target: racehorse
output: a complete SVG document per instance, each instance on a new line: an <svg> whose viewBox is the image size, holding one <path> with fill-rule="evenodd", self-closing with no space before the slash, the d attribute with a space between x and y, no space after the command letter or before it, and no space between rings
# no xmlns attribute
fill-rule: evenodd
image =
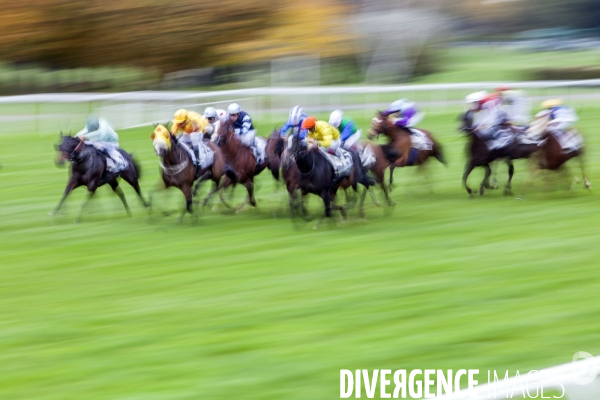
<svg viewBox="0 0 600 400"><path fill-rule="evenodd" d="M206 205L211 196L218 190L220 181L227 171L223 155L219 147L209 141L204 141L204 144L208 146L213 152L213 162L205 168L196 167L190 154L183 148L184 144L179 144L176 139L165 126L158 124L151 135L151 137L156 154L161 158L159 162L162 172L162 178L165 188L175 187L181 190L185 197L186 201L186 208L182 210L179 220L181 222L187 210L194 219L192 207L192 198L201 182L209 179L213 181L213 186L210 192L203 202L202 206ZM192 192L192 187L195 180L198 180L195 187Z"/></svg>
<svg viewBox="0 0 600 400"><path fill-rule="evenodd" d="M556 138L553 134L546 130L544 130L540 136L541 142L541 150L538 154L537 163L537 167L542 170L557 171L561 169L569 159L578 158L583 178L583 186L586 188L591 188L591 184L587 178L585 171L583 158L584 154L583 148L578 149L565 152Z"/></svg>
<svg viewBox="0 0 600 400"><path fill-rule="evenodd" d="M333 201L337 190L341 182L334 182L335 172L333 167L327 159L321 154L316 146L309 146L302 144L298 134L294 134L292 140L292 145L290 151L291 156L295 162L298 172L296 176L298 180L296 189L300 190L301 194L300 199L300 203L295 205L296 210L292 209L293 214L302 203L302 199L305 195L310 193L315 194L323 199L325 210L324 216L328 217L332 217L332 210L339 210L344 218L346 215L345 207L336 205ZM292 198L289 205L293 204Z"/></svg>
<svg viewBox="0 0 600 400"><path fill-rule="evenodd" d="M230 120L222 121L218 128L216 142L221 149L226 162L233 170L235 176L231 175L226 176L221 186L222 190L220 193L221 201L230 208L234 208L226 203L223 197L224 189L233 184L240 183L246 187L248 195L244 202L236 208L236 211L240 211L248 200L252 206L256 207L256 202L254 196L254 177L267 167L267 158L261 164L257 165L255 156L250 148L242 144L238 136L235 134L232 122Z"/></svg>
<svg viewBox="0 0 600 400"><path fill-rule="evenodd" d="M409 129L396 126L382 111L377 116L372 119L371 124L371 129L368 135L369 139L374 139L383 133L390 141L390 146L399 153L398 157L390 166L390 172L389 183L391 191L393 180L393 171L395 167L416 166L423 166L430 157L434 157L443 164L447 165L443 152L442 147L434 138L431 132L421 129L418 130L423 132L432 144L431 150L421 150L413 148L411 137L411 133Z"/></svg>
<svg viewBox="0 0 600 400"><path fill-rule="evenodd" d="M491 172L489 164L496 160L501 159L507 163L509 177L504 190L505 195L512 194L511 182L514 174L514 168L512 160L518 159L529 158L541 148L537 143L521 143L516 139L507 146L501 148L490 150L484 141L475 133L472 127L472 120L471 113L467 112L462 115L462 125L460 130L465 132L470 141L467 146L466 150L468 159L463 176L463 184L468 194L472 196L472 190L467 183L467 179L472 170L476 167L481 166L485 168L485 175L483 180L480 185L479 195L483 195L485 188L490 188L489 179ZM514 135L514 130L509 126L504 126L500 129L511 129Z"/></svg>
<svg viewBox="0 0 600 400"><path fill-rule="evenodd" d="M133 187L145 207L149 207L150 203L145 201L141 193L139 182L141 170L138 164L130 154L121 149L117 150L128 163L128 168L118 172L108 172L106 156L91 145L87 144L79 138L65 135L60 132L60 143L56 148L61 154L57 164L60 166L64 165L65 161L69 161L71 166L71 175L64 191L63 195L56 208L49 215L54 215L58 212L66 198L74 189L80 186L86 186L89 193L88 197L82 206L80 213L76 221L80 221L85 207L95 193L97 188L108 183L112 189L120 198L129 217L131 213L123 192L119 185L117 178L121 177Z"/></svg>
<svg viewBox="0 0 600 400"><path fill-rule="evenodd" d="M279 131L275 128L267 140L266 148L265 150L267 161L267 166L276 180L280 179L281 158L285 145L285 140L280 135Z"/></svg>

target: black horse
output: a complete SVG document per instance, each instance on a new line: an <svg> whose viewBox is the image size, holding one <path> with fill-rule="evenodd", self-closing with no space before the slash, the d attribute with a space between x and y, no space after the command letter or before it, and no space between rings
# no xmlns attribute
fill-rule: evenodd
<svg viewBox="0 0 600 400"><path fill-rule="evenodd" d="M79 186L86 186L90 195L82 206L78 221L80 220L85 207L95 192L97 188L105 184L109 184L114 192L120 197L129 217L131 213L123 192L119 185L117 178L121 177L132 186L140 198L144 206L148 208L149 204L142 196L138 182L141 172L139 165L125 150L118 150L127 162L129 166L124 170L116 173L107 171L106 155L102 154L100 151L76 137L64 136L61 131L61 143L56 147L60 154L58 165L62 166L66 160L71 162L71 175L61 199L57 206L49 215L55 215L61 207L69 193Z"/></svg>
<svg viewBox="0 0 600 400"><path fill-rule="evenodd" d="M484 141L474 132L472 112L467 112L461 115L462 125L459 129L467 134L470 141L467 145L466 151L468 159L463 176L463 184L469 195L472 195L472 190L467 184L467 179L469 175L474 168L480 166L485 168L485 175L483 180L480 185L479 195L483 195L485 188L491 188L489 180L491 173L491 169L489 164L497 160L504 160L508 166L508 173L509 177L504 190L504 195L512 194L511 183L514 172L514 167L512 161L516 159L530 158L540 148L536 143L528 144L519 143L516 139L506 147L490 150ZM511 126L507 124L499 127L499 129L509 129L515 133Z"/></svg>
<svg viewBox="0 0 600 400"><path fill-rule="evenodd" d="M291 210L294 214L294 208L302 214L304 211L302 203L302 198L309 193L316 194L324 200L325 212L324 216L328 217L332 217L332 210L339 210L344 218L347 216L345 207L336 205L335 206L334 201L338 188L347 188L351 187L356 190L359 183L365 186L360 205L361 211L365 196L369 187L376 183L364 173L360 160L354 152L352 154L354 166L349 176L342 179L335 177L335 172L333 167L320 152L316 146L308 146L300 142L299 135L295 134L292 140L292 145L290 150L291 156L295 161L298 171L296 176L297 180L297 188L301 193L300 199ZM295 202L291 201L290 206Z"/></svg>

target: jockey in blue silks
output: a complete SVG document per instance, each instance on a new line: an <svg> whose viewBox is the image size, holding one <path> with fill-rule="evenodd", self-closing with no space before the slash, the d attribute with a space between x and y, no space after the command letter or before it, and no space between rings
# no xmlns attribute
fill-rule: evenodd
<svg viewBox="0 0 600 400"><path fill-rule="evenodd" d="M286 123L280 130L280 134L283 139L291 128L292 131L291 134L292 134L301 130L301 125L304 120L307 116L303 111L301 106L297 105L290 111L288 119ZM304 136L307 134L304 132Z"/></svg>
<svg viewBox="0 0 600 400"><path fill-rule="evenodd" d="M286 123L280 130L280 136L285 139L287 132L291 130L290 135L288 141L288 149L290 149L292 144L291 137L296 133L298 133L301 140L305 139L307 134L306 130L301 128L302 124L307 117L303 110L301 106L297 105L290 111L288 119Z"/></svg>

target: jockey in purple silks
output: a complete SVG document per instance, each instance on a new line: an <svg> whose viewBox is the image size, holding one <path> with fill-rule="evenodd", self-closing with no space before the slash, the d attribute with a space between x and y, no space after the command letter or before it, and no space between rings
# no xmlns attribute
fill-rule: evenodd
<svg viewBox="0 0 600 400"><path fill-rule="evenodd" d="M392 116L397 115L397 118L394 123L397 126L403 128L411 128L416 126L424 117L425 113L417 111L416 107L414 102L410 102L405 99L401 99L392 103L389 107L384 113L385 116Z"/></svg>

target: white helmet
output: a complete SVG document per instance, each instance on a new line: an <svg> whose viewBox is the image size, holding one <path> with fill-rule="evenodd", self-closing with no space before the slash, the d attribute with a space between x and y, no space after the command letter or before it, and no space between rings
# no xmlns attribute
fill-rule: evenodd
<svg viewBox="0 0 600 400"><path fill-rule="evenodd" d="M403 110L407 101L404 97L403 99L397 100L390 104L388 112L389 111L393 113L396 112Z"/></svg>
<svg viewBox="0 0 600 400"><path fill-rule="evenodd" d="M487 95L487 91L483 90L482 91L476 92L470 94L465 97L465 103L468 104L478 102L484 99Z"/></svg>
<svg viewBox="0 0 600 400"><path fill-rule="evenodd" d="M241 108L239 104L235 103L233 103L229 105L227 110L228 114L237 114L241 112Z"/></svg>
<svg viewBox="0 0 600 400"><path fill-rule="evenodd" d="M208 119L209 118L215 118L217 117L217 113L214 107L207 107L204 111L204 117Z"/></svg>
<svg viewBox="0 0 600 400"><path fill-rule="evenodd" d="M343 114L342 110L337 110L333 111L330 116L329 123L332 127L338 128L342 122Z"/></svg>
<svg viewBox="0 0 600 400"><path fill-rule="evenodd" d="M289 121L290 125L294 126L298 126L300 124L300 120L303 113L303 110L301 106L297 105L298 106L293 107L289 114Z"/></svg>

